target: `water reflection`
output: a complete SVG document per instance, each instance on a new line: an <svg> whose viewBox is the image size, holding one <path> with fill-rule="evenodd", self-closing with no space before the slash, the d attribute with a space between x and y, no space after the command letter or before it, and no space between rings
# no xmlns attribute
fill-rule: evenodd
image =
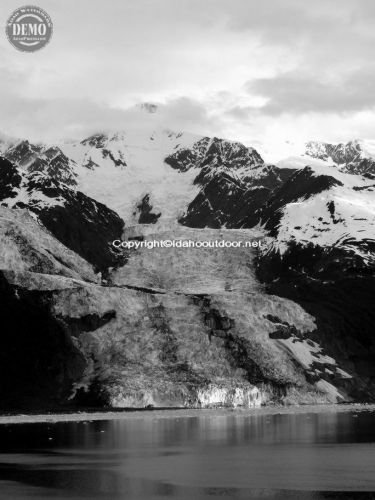
<svg viewBox="0 0 375 500"><path fill-rule="evenodd" d="M93 498L160 499L164 498L193 499L232 498L313 499L375 499L375 453L375 415L370 412L358 413L329 413L264 415L235 413L223 416L202 412L202 416L186 417L130 418L114 421L0 426L0 498L24 499L29 498Z"/></svg>

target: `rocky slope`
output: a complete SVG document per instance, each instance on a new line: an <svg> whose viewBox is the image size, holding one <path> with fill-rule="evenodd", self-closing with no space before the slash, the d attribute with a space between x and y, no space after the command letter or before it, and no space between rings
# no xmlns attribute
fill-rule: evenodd
<svg viewBox="0 0 375 500"><path fill-rule="evenodd" d="M337 378L350 377L341 371L335 360L324 353L318 343L307 340L315 328L315 320L293 301L266 294L254 274L249 273L256 253L240 248L237 255L230 249L207 250L203 256L199 248L186 253L173 248L168 252L145 249L131 253L126 265L113 272L104 286L89 264L60 243L24 210L0 208L1 240L7 250L2 252L0 288L4 310L2 318L2 351L0 367L2 407L32 407L80 404L122 406L195 406L226 405L256 406L269 401L301 402L334 401L346 397L344 387L340 392L314 373L315 363L328 365ZM233 239L255 237L259 234L228 231L225 237ZM184 229L179 238L207 238L207 234ZM292 338L299 348L288 347L286 337ZM209 237L218 237L215 230Z"/></svg>
<svg viewBox="0 0 375 500"><path fill-rule="evenodd" d="M81 192L73 189L64 183L54 178L52 174L33 170L29 171L13 165L7 160L0 158L0 205L11 208L26 208L31 211L44 226L61 242L84 258L98 269L103 271L109 267L118 263L120 257L110 245L112 240L121 236L124 224L118 215L104 205L90 198Z"/></svg>

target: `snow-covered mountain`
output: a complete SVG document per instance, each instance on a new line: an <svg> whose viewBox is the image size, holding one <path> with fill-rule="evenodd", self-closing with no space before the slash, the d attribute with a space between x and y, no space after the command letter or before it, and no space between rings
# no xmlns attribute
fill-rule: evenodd
<svg viewBox="0 0 375 500"><path fill-rule="evenodd" d="M260 224L273 235L272 250L283 254L294 244L304 247L334 248L354 253L367 265L373 262L373 236L374 224L372 166L374 149L369 141L352 141L345 145L311 142L306 144L305 154L280 160L276 165L266 164L257 151L240 143L217 138L201 137L185 133L176 133L164 128L156 128L152 124L132 127L122 132L95 134L83 140L56 145L33 144L26 140L18 141L7 138L1 141L3 155L31 178L42 179L44 175L75 192L80 192L114 210L129 226L141 224L156 224L161 228L173 228L177 223L196 228L250 228ZM24 203L35 212L33 197L28 194L28 201L18 199L23 194L19 193L11 204ZM147 106L141 109L148 114L156 112L157 108ZM44 201L47 205L52 200L47 197ZM55 196L54 204L62 203ZM39 195L38 204L43 202Z"/></svg>
<svg viewBox="0 0 375 500"><path fill-rule="evenodd" d="M283 254L291 244L324 248L333 247L352 251L367 263L373 262L372 245L374 224L372 172L374 168L375 146L369 141L352 141L346 144L308 142L303 155L282 159L274 165L266 164L257 151L240 143L217 138L201 137L185 133L177 133L146 123L146 125L131 127L121 132L95 134L81 141L74 141L58 145L33 144L26 140L1 139L1 148L4 156L29 176L45 175L74 192L78 190L115 211L125 222L126 226L157 223L159 227L172 228L177 222L191 227L234 228L245 227L250 228L260 223L276 237L271 247ZM141 109L148 114L157 112L157 107L146 105ZM32 209L33 201L28 193L28 203ZM13 199L13 205L23 200Z"/></svg>
<svg viewBox="0 0 375 500"><path fill-rule="evenodd" d="M62 145L65 155L73 160L77 166L76 171L79 188L90 196L104 203L115 211L124 219L127 224L134 224L139 222L140 212L138 207L144 198L148 196L149 203L155 213L161 213L161 220L176 220L196 193L197 189L193 183L195 177L194 172L187 172L181 173L173 169L164 161L167 156L181 148L190 148L200 138L187 134L176 133L162 129L156 130L141 129L111 134L96 134L80 142Z"/></svg>
<svg viewBox="0 0 375 500"><path fill-rule="evenodd" d="M362 175L371 179L375 179L375 141L368 141L354 140L346 143L329 144L331 143L313 141L306 144L306 149L305 153L313 158L317 158L336 165L341 171L356 174Z"/></svg>
<svg viewBox="0 0 375 500"><path fill-rule="evenodd" d="M303 247L319 247L324 249L333 248L349 251L361 257L364 263L374 263L375 221L375 186L368 180L361 177L339 172L332 168L327 172L324 166L316 162L298 170L279 188L275 190L267 204L262 210L261 217L266 229L271 230L272 235L276 238L273 244L281 254L285 253L291 245L297 244ZM297 167L299 163L288 160L288 164Z"/></svg>
<svg viewBox="0 0 375 500"><path fill-rule="evenodd" d="M77 186L76 179L77 175L74 170L75 165L73 161L64 155L61 149L56 146L49 146L38 144L33 144L26 140L17 141L3 144L2 153L9 161L29 172L42 172L57 181L60 181L69 186Z"/></svg>
<svg viewBox="0 0 375 500"><path fill-rule="evenodd" d="M336 398L372 398L375 393L375 374L370 368L375 352L371 331L374 318L371 303L375 287L375 251L374 240L375 218L375 185L372 177L373 159L369 143L354 141L344 146L310 142L299 156L288 157L273 164L267 164L255 148L236 142L168 130L150 123L146 126L130 126L121 131L94 134L84 139L60 144L34 144L28 140L0 139L0 149L4 157L0 165L0 204L9 209L25 209L57 239L105 274L107 280L103 285L130 289L146 295L145 304L154 301L154 295L167 295L157 307L168 309L168 314L154 313L155 324L163 323L162 330L176 332L168 339L179 338L179 325L192 320L200 332L210 326L210 338L224 339L226 356L244 348L249 359L235 358L252 385L264 382L279 394L289 392L285 384L317 390ZM191 238L249 237L254 231L265 237L266 246L248 261L248 252L219 254L166 253L147 250L118 254L110 247L111 240L123 236L124 222L129 234L133 225L137 236ZM289 299L284 317L271 298L262 302L261 314L256 301L266 292ZM121 318L118 327L129 324L115 291L111 291L114 301L113 309ZM310 315L297 332L294 318L304 310ZM212 315L203 328L197 319L196 304L202 315ZM283 368L271 370L281 352L286 356ZM141 108L148 116L157 114L157 107L146 105ZM134 311L143 310L137 298L131 297ZM135 312L134 316L129 333L140 319ZM142 387L142 370L138 370L135 376ZM152 343L152 330L143 330ZM124 337L113 348L117 354ZM184 305L173 310L172 303ZM255 313L256 325L250 326ZM190 298L180 301L181 294ZM355 301L350 291L355 289Z"/></svg>
<svg viewBox="0 0 375 500"><path fill-rule="evenodd" d="M177 219L197 192L197 188L193 184L194 172L183 175L166 164L164 159L180 148L192 147L199 137L188 134L177 134L167 130L142 129L106 134L96 134L81 141L52 145L33 144L26 140L3 144L2 154L13 163L28 171L43 171L55 179L75 187L114 210L128 223L137 223L139 218L137 207L147 195L156 212L161 213L163 219Z"/></svg>
<svg viewBox="0 0 375 500"><path fill-rule="evenodd" d="M41 171L55 179L78 189L114 210L129 224L138 223L141 216L140 207L145 199L155 214L160 214L160 220L171 223L182 217L190 217L188 206L192 204L191 210L201 203L201 198L214 189L214 184L221 184L228 196L232 196L232 188L238 186L241 193L251 188L255 190L264 189L271 190L279 184L286 173L265 163L256 150L238 143L216 138L202 137L184 133L177 133L161 128L142 127L109 134L95 134L83 140L56 145L33 144L26 140L3 144L3 155L10 161L28 172ZM209 195L206 204L214 202ZM227 222L223 216L221 223Z"/></svg>

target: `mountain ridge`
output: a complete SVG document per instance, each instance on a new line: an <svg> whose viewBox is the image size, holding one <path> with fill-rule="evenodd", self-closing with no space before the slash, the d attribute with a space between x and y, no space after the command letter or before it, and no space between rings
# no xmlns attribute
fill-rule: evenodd
<svg viewBox="0 0 375 500"><path fill-rule="evenodd" d="M78 362L71 365L64 358L58 358L65 382L61 395L63 401L100 401L119 406L236 404L255 405L271 401L288 402L373 400L375 393L375 372L370 368L375 352L371 334L371 306L375 280L374 211L374 184L361 168L349 168L347 163L336 164L331 157L316 158L306 154L268 165L255 149L234 141L173 132L161 129L98 134L59 147L20 141L5 148L4 155L14 161L0 160L0 206L15 213L25 210L54 237L93 266L95 286L90 280L62 282L57 270L47 281L38 270L38 256L34 270L15 273L14 256L6 260L4 295L21 296L28 315L32 303L41 311L48 335L59 335L62 327L75 349L58 344ZM264 246L257 252L229 250L225 252L151 249L117 252L110 245L114 238L161 239L249 238L254 233L263 238ZM12 234L4 232L8 249L15 245ZM22 248L33 255L42 255L34 250L35 242ZM27 231L17 238L33 241ZM10 308L16 312L18 302L11 299ZM351 298L351 286L361 300ZM57 302L61 310L57 318L54 311ZM364 160L351 156L351 164ZM104 301L109 307L102 309L99 302ZM277 367L278 356L284 362Z"/></svg>

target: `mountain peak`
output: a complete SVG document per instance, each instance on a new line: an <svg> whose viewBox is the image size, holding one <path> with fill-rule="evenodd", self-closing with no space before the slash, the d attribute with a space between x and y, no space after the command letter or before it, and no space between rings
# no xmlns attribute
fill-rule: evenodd
<svg viewBox="0 0 375 500"><path fill-rule="evenodd" d="M154 103L148 102L144 102L137 105L138 109L139 109L147 113L153 114L157 112L158 110L158 105Z"/></svg>

